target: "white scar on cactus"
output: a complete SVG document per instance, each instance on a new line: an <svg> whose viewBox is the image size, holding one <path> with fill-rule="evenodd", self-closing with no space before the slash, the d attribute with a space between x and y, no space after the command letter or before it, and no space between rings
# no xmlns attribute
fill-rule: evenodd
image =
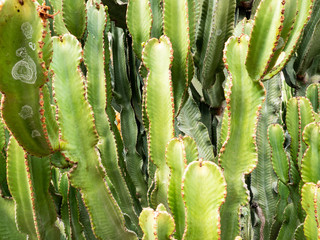
<svg viewBox="0 0 320 240"><path fill-rule="evenodd" d="M33 138L41 136L40 132L37 130L33 130L31 135L32 137Z"/></svg>
<svg viewBox="0 0 320 240"><path fill-rule="evenodd" d="M31 42L29 42L29 46L34 52L36 48L36 44Z"/></svg>
<svg viewBox="0 0 320 240"><path fill-rule="evenodd" d="M21 109L20 114L19 112L20 117L24 119L31 118L33 116L33 112L32 107L28 105L24 105Z"/></svg>
<svg viewBox="0 0 320 240"><path fill-rule="evenodd" d="M28 22L26 22L21 25L21 29L23 33L27 39L31 39L33 34L33 30L32 25Z"/></svg>
<svg viewBox="0 0 320 240"><path fill-rule="evenodd" d="M19 61L13 66L13 67L11 72L14 79L29 84L33 84L36 82L37 76L37 72L36 65L32 58L28 55L25 47L21 47L23 48L19 48L16 52L17 57L21 57L23 59Z"/></svg>

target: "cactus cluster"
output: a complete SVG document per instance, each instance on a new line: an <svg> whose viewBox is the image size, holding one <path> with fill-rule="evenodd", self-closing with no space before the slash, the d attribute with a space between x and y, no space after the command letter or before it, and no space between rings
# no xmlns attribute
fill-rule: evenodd
<svg viewBox="0 0 320 240"><path fill-rule="evenodd" d="M251 239L282 239L311 240L320 239L319 211L320 201L320 90L319 80L320 68L319 25L320 0L43 0L0 0L0 88L1 94L0 149L0 239L142 239L146 240Z"/></svg>

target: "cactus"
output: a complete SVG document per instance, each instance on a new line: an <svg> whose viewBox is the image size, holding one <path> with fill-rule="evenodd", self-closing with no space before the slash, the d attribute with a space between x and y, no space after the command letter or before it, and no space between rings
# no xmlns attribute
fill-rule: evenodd
<svg viewBox="0 0 320 240"><path fill-rule="evenodd" d="M43 101L40 103L40 87L45 83L47 71L46 71L42 56L43 41L45 36L44 27L47 23L39 18L37 14L36 5L31 1L25 1L23 5L18 1L6 2L1 11L1 28L0 30L2 34L7 36L7 39L1 39L0 46L1 55L7 57L1 59L1 77L0 88L4 95L2 107L2 115L7 125L18 140L27 151L35 155L42 156L48 155L54 150L49 141L43 114ZM9 22L9 24L4 23Z"/></svg>
<svg viewBox="0 0 320 240"><path fill-rule="evenodd" d="M284 1L266 0L245 1L223 0L87 0L0 0L0 86L1 94L0 149L0 239L186 239L318 239L317 192L320 179L318 167L319 133L319 86L316 82L319 68L317 39L319 0ZM297 81L301 89L291 89Z"/></svg>
<svg viewBox="0 0 320 240"><path fill-rule="evenodd" d="M319 187L319 181L317 184L313 183L307 183L303 186L302 191L302 204L307 216L305 220L303 229L307 240L312 239L319 239L320 235L318 219L319 218L318 213L319 195L318 191Z"/></svg>
<svg viewBox="0 0 320 240"><path fill-rule="evenodd" d="M173 233L174 229L174 223L172 218L169 213L166 212L164 205L159 204L155 212L153 209L149 208L145 208L142 212L139 219L140 219L140 223L142 230L143 228L144 235L142 239L147 240L151 240L160 239L158 240L173 239L170 237Z"/></svg>

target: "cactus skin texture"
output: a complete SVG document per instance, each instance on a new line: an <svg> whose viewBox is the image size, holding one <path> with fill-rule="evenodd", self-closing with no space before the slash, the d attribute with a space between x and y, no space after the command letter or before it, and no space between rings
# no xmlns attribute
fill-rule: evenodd
<svg viewBox="0 0 320 240"><path fill-rule="evenodd" d="M117 195L116 199L119 204L122 211L128 215L136 227L138 227L138 218L133 208L133 202L118 164L118 156L115 136L111 128L110 120L104 110L106 107L106 90L104 66L104 57L103 53L104 45L104 39L103 39L106 20L106 16L104 8L102 4L94 6L93 1L88 1L87 6L88 35L84 51L84 61L87 67L87 79L88 83L87 87L88 93L88 101L92 107L95 119L95 126L100 140L97 146L98 146L101 156L102 163L106 170L107 175L115 189ZM100 28L98 29L94 27L98 21ZM99 64L96 63L98 57L99 61Z"/></svg>
<svg viewBox="0 0 320 240"><path fill-rule="evenodd" d="M320 111L320 97L319 99L320 93L320 84L310 84L306 91L306 96L310 101L312 105L313 109L315 113L319 113Z"/></svg>
<svg viewBox="0 0 320 240"><path fill-rule="evenodd" d="M289 181L289 160L284 150L283 146L285 139L284 133L280 125L278 124L274 124L276 125L270 125L268 129L268 137L269 141L272 151L272 158L271 156L273 168L279 179L282 183L287 184Z"/></svg>
<svg viewBox="0 0 320 240"><path fill-rule="evenodd" d="M281 71L288 62L296 49L303 29L310 18L314 0L290 1L261 0L254 17L254 25L251 35L250 46L246 64L250 76L256 80L269 79ZM272 31L267 31L269 28L270 24L275 26ZM266 12L270 12L270 14L263 14ZM266 31L269 35L264 35ZM262 54L257 54L259 52Z"/></svg>
<svg viewBox="0 0 320 240"><path fill-rule="evenodd" d="M320 1L316 0L315 1L311 17L309 23L306 25L301 43L297 52L297 58L294 63L294 67L297 77L304 77L309 67L311 67L313 61L316 55L318 55L320 51L320 46L317 39L319 39L320 29Z"/></svg>

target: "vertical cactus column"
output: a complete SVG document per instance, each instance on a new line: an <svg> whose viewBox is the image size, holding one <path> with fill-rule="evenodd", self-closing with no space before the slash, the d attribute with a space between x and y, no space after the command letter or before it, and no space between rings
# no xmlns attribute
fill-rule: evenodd
<svg viewBox="0 0 320 240"><path fill-rule="evenodd" d="M172 44L173 51L172 74L172 81L174 98L175 110L177 115L183 103L183 98L186 93L188 85L188 61L191 61L190 42L188 14L188 0L178 0L174 1L168 0L163 0L163 20L164 18L163 28L164 34L169 37Z"/></svg>
<svg viewBox="0 0 320 240"><path fill-rule="evenodd" d="M182 239L185 228L185 208L181 191L183 175L188 163L198 160L198 153L196 144L192 138L188 137L175 138L170 141L167 146L166 153L166 161L170 169L170 176L168 188L168 203L173 216L175 221L176 231L174 235L178 240Z"/></svg>
<svg viewBox="0 0 320 240"><path fill-rule="evenodd" d="M222 60L223 56L223 50L225 42L232 34L234 22L234 16L236 8L236 0L220 0L216 1L212 0L204 0L202 2L199 26L197 30L196 43L197 50L196 57L200 70L200 81L202 82L203 88L209 88L215 83L215 74L221 70L223 64Z"/></svg>
<svg viewBox="0 0 320 240"><path fill-rule="evenodd" d="M268 141L268 126L277 122L280 117L281 95L281 84L280 75L278 75L268 81L264 82L264 86L266 90L266 99L263 103L260 112L257 128L257 138L258 162L257 166L251 175L251 186L253 194L253 201L257 208L255 209L261 209L265 220L265 224L260 224L259 231L256 231L257 235L262 231L265 237L270 234L271 225L273 225L274 217L276 210L278 196L274 190L274 185L278 180L271 163L271 155L270 157L271 150Z"/></svg>
<svg viewBox="0 0 320 240"><path fill-rule="evenodd" d="M73 169L69 175L71 183L74 187L79 188L88 210L95 233L98 237L106 239L136 239L136 235L125 228L124 223L124 218L118 205L113 198L107 185L104 179L105 173L99 162L99 157L95 147L98 141L90 106L85 98L84 80L79 68L82 50L80 44L74 36L67 34L62 37L55 37L53 40L53 47L54 53L51 67L54 72L54 83L55 97L59 111L59 122L61 130L61 139L64 143L61 150L69 160L75 164ZM67 61L62 61L62 59L67 59Z"/></svg>
<svg viewBox="0 0 320 240"><path fill-rule="evenodd" d="M221 238L220 208L225 199L226 191L226 183L220 168L213 162L199 160L201 161L195 161L190 163L184 173L182 184L182 192L186 210L186 226L183 239L188 240L193 240L202 239L207 240L212 239L217 240ZM205 211L201 211L201 209L205 209Z"/></svg>
<svg viewBox="0 0 320 240"><path fill-rule="evenodd" d="M225 204L222 206L221 213L222 239L234 239L239 233L239 216L241 207L247 203L248 197L244 183L244 179L245 175L250 173L255 167L257 163L257 155L255 139L256 126L259 108L260 108L265 95L264 89L262 85L259 81L254 81L250 78L245 66L245 60L247 55L249 40L247 34L240 37L231 37L227 42L224 54L225 63L229 73L229 80L226 98L227 102L228 115L224 116L228 118L228 130L225 142L220 150L219 163L224 170L224 174L227 184L227 196Z"/></svg>
<svg viewBox="0 0 320 240"><path fill-rule="evenodd" d="M156 165L157 169L155 175L155 187L151 194L151 205L156 206L161 203L167 207L167 193L169 173L169 169L166 163L165 156L165 152L167 144L174 136L174 108L172 87L170 66L172 61L172 49L170 41L166 36L162 36L159 40L154 38L148 41L144 48L142 56L143 62L148 70L148 76L146 80L145 93L145 105L148 122L148 141L149 159Z"/></svg>
<svg viewBox="0 0 320 240"><path fill-rule="evenodd" d="M302 205L304 209L306 212L306 217L303 228L306 239L309 240L319 239L320 237L320 230L319 219L320 205L319 207L320 201L320 182L317 182L317 184L313 183L307 183L303 186L302 191Z"/></svg>
<svg viewBox="0 0 320 240"><path fill-rule="evenodd" d="M173 219L171 215L167 212L165 207L163 206L165 205L159 204L155 212L153 209L149 208L145 208L142 212L139 218L140 225L144 233L142 240L164 240L173 239L172 236L175 227Z"/></svg>
<svg viewBox="0 0 320 240"><path fill-rule="evenodd" d="M23 233L27 234L31 240L39 238L44 239L55 239L60 238L60 233L58 229L55 225L57 219L57 215L55 211L54 204L49 193L50 175L50 165L49 158L38 158L26 155L24 151L13 137L11 137L8 152L8 184L14 200L16 208L16 216L18 229Z"/></svg>
<svg viewBox="0 0 320 240"><path fill-rule="evenodd" d="M104 56L103 52L104 48L104 39L103 39L106 22L106 16L103 4L97 5L92 0L87 2L87 15L88 27L87 25L88 34L84 50L84 61L87 67L87 80L88 100L92 107L95 119L96 128L100 138L100 141L98 145L101 155L101 161L106 170L107 175L116 191L116 198L122 211L128 215L133 223L138 229L138 218L133 208L133 202L126 183L124 179L118 163L118 159L117 146L114 134L111 129L110 121L105 111L106 107L106 87L104 65ZM96 23L100 27L96 28Z"/></svg>

